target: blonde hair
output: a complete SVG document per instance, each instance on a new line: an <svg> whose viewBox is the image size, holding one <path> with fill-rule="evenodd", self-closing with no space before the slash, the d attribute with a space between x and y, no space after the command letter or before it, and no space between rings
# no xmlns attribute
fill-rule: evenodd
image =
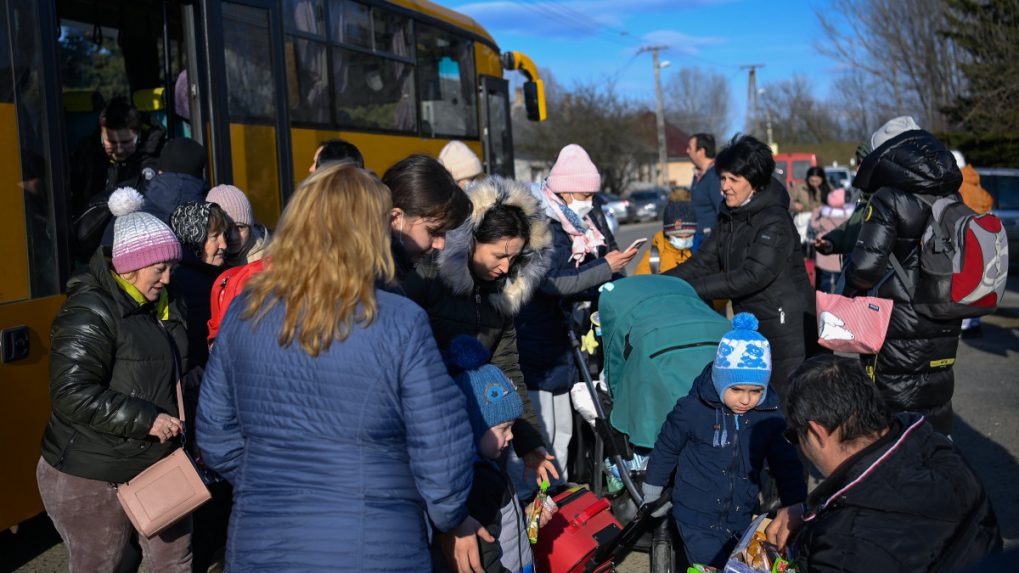
<svg viewBox="0 0 1019 573"><path fill-rule="evenodd" d="M377 313L375 290L378 280L391 282L396 274L390 248L390 231L388 217L392 204L389 190L374 176L348 162L338 162L319 169L301 184L284 211L268 251L269 262L265 272L253 276L246 286L249 298L243 317L258 322L278 303L284 304L285 313L278 339L280 346L289 346L297 338L303 350L313 357L328 349L333 341L346 339L355 325L369 325Z"/></svg>

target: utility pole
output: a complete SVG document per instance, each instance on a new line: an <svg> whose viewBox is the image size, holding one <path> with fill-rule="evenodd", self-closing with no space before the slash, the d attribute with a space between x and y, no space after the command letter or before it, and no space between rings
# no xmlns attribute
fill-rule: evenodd
<svg viewBox="0 0 1019 573"><path fill-rule="evenodd" d="M748 70L747 114L745 130L753 135L759 133L759 119L758 92L756 84L756 70L765 67L765 64L751 64L739 66L741 70Z"/></svg>
<svg viewBox="0 0 1019 573"><path fill-rule="evenodd" d="M667 147L665 128L664 103L660 75L661 65L659 59L659 52L669 48L665 45L644 46L638 50L638 54L646 52L651 52L653 56L653 63L656 98L656 113L658 148L658 184L668 190L669 184L668 180Z"/></svg>

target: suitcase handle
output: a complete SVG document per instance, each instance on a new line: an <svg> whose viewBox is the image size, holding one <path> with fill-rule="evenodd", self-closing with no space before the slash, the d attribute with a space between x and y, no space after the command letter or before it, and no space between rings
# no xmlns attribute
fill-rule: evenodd
<svg viewBox="0 0 1019 573"><path fill-rule="evenodd" d="M610 508L611 504L607 499L601 498L594 503L587 507L584 511L577 515L575 519L570 522L569 529L576 529L582 527L591 519L600 513Z"/></svg>

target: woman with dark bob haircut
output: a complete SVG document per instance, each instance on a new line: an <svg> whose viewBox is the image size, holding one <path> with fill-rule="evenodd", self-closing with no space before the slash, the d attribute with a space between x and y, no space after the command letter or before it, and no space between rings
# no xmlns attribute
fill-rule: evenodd
<svg viewBox="0 0 1019 573"><path fill-rule="evenodd" d="M804 359L803 314L813 307L813 291L808 281L803 261L804 255L792 220L788 212L789 196L783 185L772 177L775 163L769 146L750 136L738 135L716 157L714 168L720 176L724 201L715 226L693 258L666 273L687 280L704 300L731 299L734 313L751 312L759 319L761 332L771 343L773 365L771 383L784 401L788 376Z"/></svg>

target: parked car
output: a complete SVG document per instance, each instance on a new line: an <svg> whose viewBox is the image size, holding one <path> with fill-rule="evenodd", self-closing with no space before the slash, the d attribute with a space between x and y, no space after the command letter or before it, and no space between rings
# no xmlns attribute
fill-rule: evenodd
<svg viewBox="0 0 1019 573"><path fill-rule="evenodd" d="M609 229L613 235L618 234L620 224L616 216L612 210L608 205L602 203L601 208L603 213L604 213L607 224L608 222Z"/></svg>
<svg viewBox="0 0 1019 573"><path fill-rule="evenodd" d="M980 178L980 183L992 196L994 200L992 211L1002 222L1008 236L1010 268L1016 269L1015 262L1019 260L1019 168L977 168Z"/></svg>
<svg viewBox="0 0 1019 573"><path fill-rule="evenodd" d="M655 189L633 191L628 197L634 209L634 220L641 221L658 220L662 217L662 212L667 201L667 194L662 191Z"/></svg>
<svg viewBox="0 0 1019 573"><path fill-rule="evenodd" d="M598 196L604 206L608 208L612 213L614 217L620 224L631 222L634 218L634 212L630 201L619 197L610 193L604 192L599 192Z"/></svg>
<svg viewBox="0 0 1019 573"><path fill-rule="evenodd" d="M824 168L829 184L832 189L841 188L848 190L850 189L854 174L847 166L829 166Z"/></svg>

